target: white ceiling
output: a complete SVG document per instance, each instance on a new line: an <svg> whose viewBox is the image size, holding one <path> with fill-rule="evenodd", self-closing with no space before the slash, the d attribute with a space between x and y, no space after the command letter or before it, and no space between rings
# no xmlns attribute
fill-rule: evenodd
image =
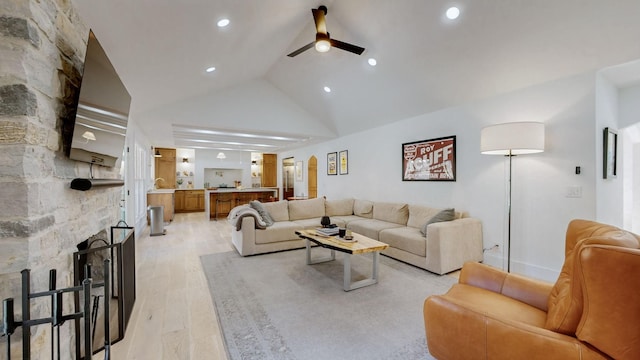
<svg viewBox="0 0 640 360"><path fill-rule="evenodd" d="M347 134L555 79L640 59L640 0L345 0L339 1L255 0L73 0L81 17L94 31L132 96L131 118L138 123L154 145L188 147L197 144L186 140L185 129L207 129L199 134L201 145L217 148L276 151ZM315 31L311 9L320 5L328 6L327 27L331 37L367 48L361 57L335 48L324 54L311 49L292 59L285 55L315 39ZM453 4L461 9L461 16L455 21L445 19L444 12ZM236 133L254 132L249 145L237 145L243 140ZM227 28L217 28L216 21L227 16L232 22ZM366 64L369 57L378 59L376 68ZM214 73L204 73L209 65L218 68ZM332 87L332 93L323 92L324 85ZM256 149L258 143L269 146ZM281 141L273 137L289 138Z"/></svg>

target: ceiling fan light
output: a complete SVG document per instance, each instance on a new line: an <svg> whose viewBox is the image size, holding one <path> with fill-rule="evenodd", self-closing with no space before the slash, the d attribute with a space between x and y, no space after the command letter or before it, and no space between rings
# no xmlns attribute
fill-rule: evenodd
<svg viewBox="0 0 640 360"><path fill-rule="evenodd" d="M317 40L315 44L315 48L317 51L322 53L325 52L329 51L331 47L329 40L325 39L319 39L321 40Z"/></svg>

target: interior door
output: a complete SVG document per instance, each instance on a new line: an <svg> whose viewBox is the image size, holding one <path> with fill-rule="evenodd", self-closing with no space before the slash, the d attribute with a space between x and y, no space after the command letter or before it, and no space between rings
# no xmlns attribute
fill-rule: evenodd
<svg viewBox="0 0 640 360"><path fill-rule="evenodd" d="M317 159L315 156L311 156L308 161L308 197L311 199L317 197Z"/></svg>

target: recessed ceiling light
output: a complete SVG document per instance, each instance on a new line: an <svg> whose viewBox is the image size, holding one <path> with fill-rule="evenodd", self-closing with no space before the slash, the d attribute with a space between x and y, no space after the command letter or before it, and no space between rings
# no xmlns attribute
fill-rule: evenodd
<svg viewBox="0 0 640 360"><path fill-rule="evenodd" d="M374 58L369 58L368 60L368 64L372 66L376 66L377 64L377 60Z"/></svg>
<svg viewBox="0 0 640 360"><path fill-rule="evenodd" d="M216 70L216 68L214 67L210 67L205 70L207 73L210 73Z"/></svg>
<svg viewBox="0 0 640 360"><path fill-rule="evenodd" d="M324 90L326 93L330 93L331 92L331 88L327 86L324 86Z"/></svg>
<svg viewBox="0 0 640 360"><path fill-rule="evenodd" d="M446 11L446 15L448 19L452 20L456 19L460 15L460 11L459 8L455 7L451 7Z"/></svg>
<svg viewBox="0 0 640 360"><path fill-rule="evenodd" d="M230 20L226 18L223 18L217 22L217 26L223 28L221 27L225 27L230 24Z"/></svg>

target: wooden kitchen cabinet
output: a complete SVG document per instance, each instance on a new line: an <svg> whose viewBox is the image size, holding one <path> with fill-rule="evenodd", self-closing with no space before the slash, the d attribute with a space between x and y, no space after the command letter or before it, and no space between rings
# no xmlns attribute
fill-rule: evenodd
<svg viewBox="0 0 640 360"><path fill-rule="evenodd" d="M204 189L198 196L198 208L203 210L200 211L204 211L205 207L205 194Z"/></svg>
<svg viewBox="0 0 640 360"><path fill-rule="evenodd" d="M174 193L147 193L147 206L163 206L164 210L163 217L164 222L169 222L173 220L174 214Z"/></svg>
<svg viewBox="0 0 640 360"><path fill-rule="evenodd" d="M157 188L162 189L164 188L175 189L176 185L176 150L167 148L154 148L163 156L154 158L155 160L155 179L160 178L164 179L155 182Z"/></svg>
<svg viewBox="0 0 640 360"><path fill-rule="evenodd" d="M262 187L277 187L277 154L262 154L263 158L262 165L263 166L262 173Z"/></svg>
<svg viewBox="0 0 640 360"><path fill-rule="evenodd" d="M185 206L185 192L181 190L176 190L175 193L175 212L177 213L184 212Z"/></svg>
<svg viewBox="0 0 640 360"><path fill-rule="evenodd" d="M204 190L176 190L176 212L197 212L204 211Z"/></svg>

